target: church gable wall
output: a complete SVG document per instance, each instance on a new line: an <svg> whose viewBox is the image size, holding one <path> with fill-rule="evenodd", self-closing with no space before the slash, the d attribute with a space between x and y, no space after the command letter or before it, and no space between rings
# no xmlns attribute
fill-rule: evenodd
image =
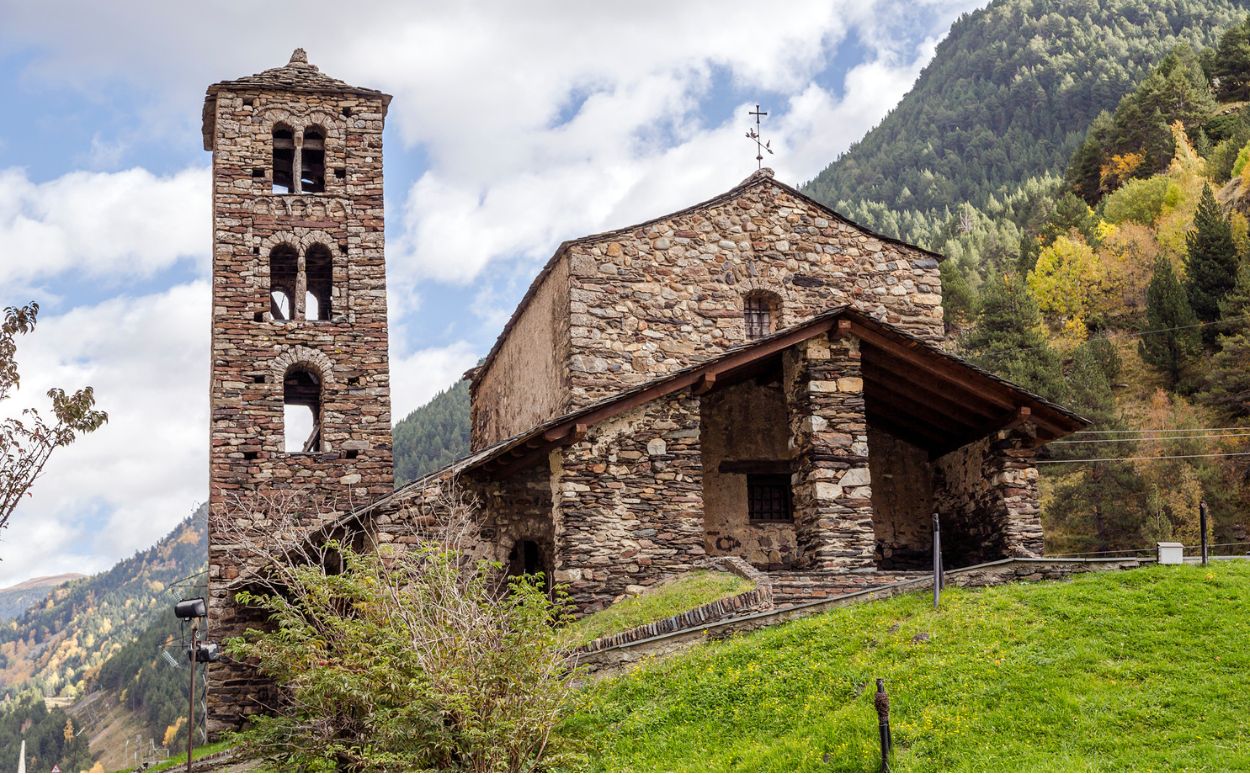
<svg viewBox="0 0 1250 775"><path fill-rule="evenodd" d="M772 184L765 182L744 188L736 196L622 233L570 244L568 249L570 314L568 372L570 400L565 410L575 409L746 342L743 314L744 295L761 290L779 301L774 328L790 326L836 305L848 304L932 343L943 337L940 278L937 261L932 255L875 237Z"/></svg>
<svg viewBox="0 0 1250 775"><path fill-rule="evenodd" d="M530 429L564 412L564 362L567 357L567 333L569 324L568 269L567 259L561 258L556 264L518 316L491 363L473 387L472 404L472 447L476 450Z"/></svg>

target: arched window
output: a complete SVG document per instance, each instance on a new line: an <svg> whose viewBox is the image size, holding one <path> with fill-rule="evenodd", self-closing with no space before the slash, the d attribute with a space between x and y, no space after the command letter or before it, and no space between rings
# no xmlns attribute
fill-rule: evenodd
<svg viewBox="0 0 1250 775"><path fill-rule="evenodd" d="M290 127L283 124L277 124L272 131L272 193L290 193L296 191L295 184L294 166L295 154L295 140L293 131Z"/></svg>
<svg viewBox="0 0 1250 775"><path fill-rule="evenodd" d="M314 126L305 129L301 145L300 184L300 191L304 193L319 193L325 191L325 132L319 127Z"/></svg>
<svg viewBox="0 0 1250 775"><path fill-rule="evenodd" d="M284 414L283 418L284 448L285 452L306 453L321 451L321 381L318 375L305 367L293 366L286 373L283 383Z"/></svg>
<svg viewBox="0 0 1250 775"><path fill-rule="evenodd" d="M747 339L758 339L768 336L776 331L779 324L780 298L775 294L768 291L754 290L744 296L744 316L745 332Z"/></svg>
<svg viewBox="0 0 1250 775"><path fill-rule="evenodd" d="M331 320L332 254L326 246L321 244L314 244L308 250L305 257L306 289L305 306L305 320Z"/></svg>
<svg viewBox="0 0 1250 775"><path fill-rule="evenodd" d="M295 248L287 244L282 244L273 248L270 254L270 289L271 315L273 320L284 321L294 319L298 276L298 255Z"/></svg>

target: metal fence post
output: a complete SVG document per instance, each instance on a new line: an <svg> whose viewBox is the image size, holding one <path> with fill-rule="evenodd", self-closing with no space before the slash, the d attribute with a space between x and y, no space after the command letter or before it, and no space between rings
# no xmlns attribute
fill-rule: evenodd
<svg viewBox="0 0 1250 775"><path fill-rule="evenodd" d="M934 609L939 607L942 584L941 534L940 529L940 522L938 513L934 512L932 516L933 538L933 575Z"/></svg>
<svg viewBox="0 0 1250 775"><path fill-rule="evenodd" d="M1202 498L1199 505L1201 543L1201 562L1204 566L1208 564L1208 510L1206 501Z"/></svg>

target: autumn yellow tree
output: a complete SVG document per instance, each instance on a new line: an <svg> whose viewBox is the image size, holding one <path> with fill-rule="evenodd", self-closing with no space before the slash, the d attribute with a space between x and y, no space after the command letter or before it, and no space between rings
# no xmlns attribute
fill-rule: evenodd
<svg viewBox="0 0 1250 775"><path fill-rule="evenodd" d="M1027 276L1028 288L1048 324L1074 346L1084 340L1091 316L1099 314L1102 308L1102 298L1105 294L1103 270L1094 250L1078 237L1060 236L1050 245L1042 249L1034 268Z"/></svg>
<svg viewBox="0 0 1250 775"><path fill-rule="evenodd" d="M179 716L174 722L167 726L162 738L162 746L169 748L187 719L185 717Z"/></svg>

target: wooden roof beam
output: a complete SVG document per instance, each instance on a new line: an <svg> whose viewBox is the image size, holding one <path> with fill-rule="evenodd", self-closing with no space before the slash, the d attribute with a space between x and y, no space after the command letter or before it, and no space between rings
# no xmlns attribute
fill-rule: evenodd
<svg viewBox="0 0 1250 775"><path fill-rule="evenodd" d="M1006 386L945 361L922 350L910 348L881 333L852 321L852 331L861 340L881 350L887 355L892 355L919 369L957 386L1004 409L1014 409L1016 405L1011 389Z"/></svg>
<svg viewBox="0 0 1250 775"><path fill-rule="evenodd" d="M994 405L988 405L976 395L958 388L942 391L950 385L935 385L932 374L897 359L876 355L864 358L863 369L866 386L885 377L892 377L907 383L907 390L921 401L944 405L957 404L966 411L981 418L981 422L990 424L1001 418L1002 410Z"/></svg>

